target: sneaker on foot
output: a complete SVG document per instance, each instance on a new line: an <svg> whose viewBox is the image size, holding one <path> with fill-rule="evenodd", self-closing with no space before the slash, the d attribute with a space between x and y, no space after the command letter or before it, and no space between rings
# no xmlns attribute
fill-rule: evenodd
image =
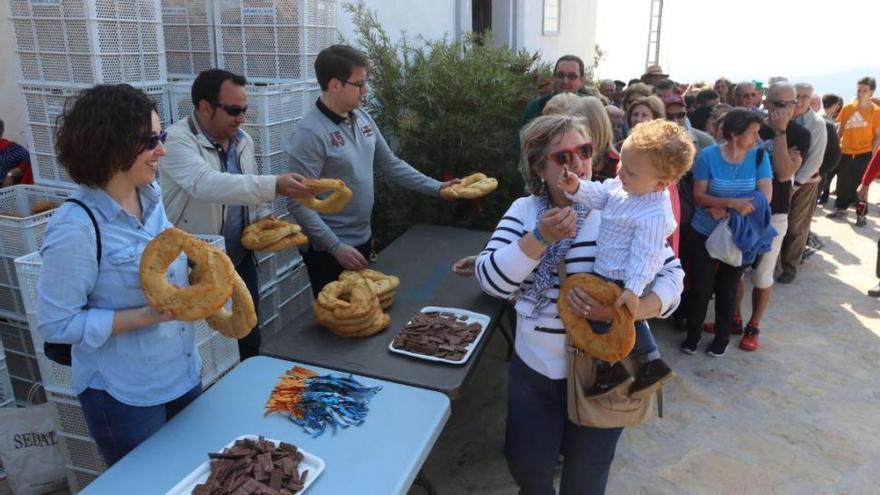
<svg viewBox="0 0 880 495"><path fill-rule="evenodd" d="M826 205L829 199L827 195L822 194L819 198L818 196L817 203L819 205Z"/></svg>
<svg viewBox="0 0 880 495"><path fill-rule="evenodd" d="M726 353L728 345L718 346L714 341L706 350L706 352L709 356L717 358L723 357Z"/></svg>
<svg viewBox="0 0 880 495"><path fill-rule="evenodd" d="M743 322L741 318L734 318L732 321L730 333L733 335L743 335ZM715 334L715 324L711 322L707 323L704 323L703 328L704 333Z"/></svg>
<svg viewBox="0 0 880 495"><path fill-rule="evenodd" d="M791 283L795 280L796 276L796 274L791 272L783 272L777 279L777 283L787 284Z"/></svg>
<svg viewBox="0 0 880 495"><path fill-rule="evenodd" d="M629 392L630 397L636 399L642 399L650 397L657 389L670 381L674 378L675 374L662 359L656 359L644 364L637 370L635 380L630 387Z"/></svg>
<svg viewBox="0 0 880 495"><path fill-rule="evenodd" d="M855 226L859 227L863 227L867 225L866 216L864 215L858 215L855 224Z"/></svg>
<svg viewBox="0 0 880 495"><path fill-rule="evenodd" d="M748 351L754 351L758 349L759 345L759 328L750 324L745 327L744 334L738 346L743 350Z"/></svg>
<svg viewBox="0 0 880 495"><path fill-rule="evenodd" d="M632 376L626 369L621 362L617 362L609 366L601 366L597 368L596 380L592 387L585 392L586 398L598 398L607 395L620 388L633 382L634 380Z"/></svg>
<svg viewBox="0 0 880 495"><path fill-rule="evenodd" d="M690 355L695 355L697 351L697 343L690 344L687 339L680 344L679 350L684 353Z"/></svg>
<svg viewBox="0 0 880 495"><path fill-rule="evenodd" d="M829 212L826 216L825 214L826 218L833 219L838 219L845 218L846 216L846 210L838 209L836 209L830 213Z"/></svg>
<svg viewBox="0 0 880 495"><path fill-rule="evenodd" d="M880 284L877 285L877 286L867 291L867 295L871 297L880 297Z"/></svg>

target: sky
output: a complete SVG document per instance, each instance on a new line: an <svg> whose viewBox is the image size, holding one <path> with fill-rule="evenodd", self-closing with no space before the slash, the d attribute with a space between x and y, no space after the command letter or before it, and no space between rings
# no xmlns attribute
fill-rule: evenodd
<svg viewBox="0 0 880 495"><path fill-rule="evenodd" d="M743 79L762 80L778 75L810 82L809 76L834 74L857 68L871 68L866 74L880 79L880 35L877 28L880 17L880 0L835 0L823 3L789 0L664 0L661 34L660 64L673 79L684 82L701 79L711 82L723 75L735 82ZM644 72L651 0L598 0L597 30L596 41L607 54L595 73L600 77L627 80ZM817 85L817 91L836 91L847 99L855 90L855 78L850 74L842 80L831 78Z"/></svg>

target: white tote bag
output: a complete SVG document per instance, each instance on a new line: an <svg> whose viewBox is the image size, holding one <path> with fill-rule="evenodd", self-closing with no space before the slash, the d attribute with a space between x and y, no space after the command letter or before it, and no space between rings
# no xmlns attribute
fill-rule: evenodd
<svg viewBox="0 0 880 495"><path fill-rule="evenodd" d="M731 266L738 267L742 265L742 251L738 248L734 242L733 236L728 224L729 216L719 223L712 232L705 243L706 249L711 257Z"/></svg>
<svg viewBox="0 0 880 495"><path fill-rule="evenodd" d="M41 405L22 408L10 407L0 409L0 459L5 469L12 492L17 495L35 495L47 493L67 487L64 455L56 431L56 416L53 404L47 403Z"/></svg>

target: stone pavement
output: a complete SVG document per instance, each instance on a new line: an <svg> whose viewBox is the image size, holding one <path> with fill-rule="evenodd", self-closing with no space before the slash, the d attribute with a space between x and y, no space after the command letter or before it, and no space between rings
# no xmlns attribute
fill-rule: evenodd
<svg viewBox="0 0 880 495"><path fill-rule="evenodd" d="M762 326L761 348L752 354L739 350L736 336L726 357L714 359L701 352L691 357L676 350L683 337L664 320L651 323L665 359L679 376L665 391L665 417L625 431L618 449L607 493L611 495L750 494L880 494L880 310L880 300L867 297L865 291L877 283L874 273L877 239L880 234L876 203L880 198L880 186L874 186L868 227L854 228L852 214L847 222L823 218L828 209L817 208L812 227L825 246L805 262L794 284L777 286ZM424 468L439 494L516 494L503 457L506 384L506 342L497 332L462 399L453 403L453 414ZM420 487L412 487L410 495L426 493ZM749 315L747 295L744 312ZM700 350L710 341L704 337Z"/></svg>

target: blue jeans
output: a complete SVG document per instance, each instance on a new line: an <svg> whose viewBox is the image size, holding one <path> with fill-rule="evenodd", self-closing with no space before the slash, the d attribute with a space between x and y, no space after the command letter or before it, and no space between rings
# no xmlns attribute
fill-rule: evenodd
<svg viewBox="0 0 880 495"><path fill-rule="evenodd" d="M617 444L623 428L604 429L578 426L568 420L566 404L567 396L566 379L552 380L531 369L514 353L510 363L508 379L508 403L505 448L505 455L509 469L518 487L520 495L550 495L555 493L553 486L553 473L560 452L564 455L563 469L560 490L560 495L604 495Z"/></svg>
<svg viewBox="0 0 880 495"><path fill-rule="evenodd" d="M259 314L259 289L258 276L256 262L254 255L248 250L248 255L235 266L236 271L245 283L252 298L254 305L255 314ZM261 343L261 335L259 326L255 326L248 335L238 340L238 345L241 361L259 355Z"/></svg>
<svg viewBox="0 0 880 495"><path fill-rule="evenodd" d="M643 320L637 320L634 325L635 327L635 342L631 354L641 364L660 358L660 353L647 321ZM601 334L607 333L610 329L610 324L602 321L588 320L589 323L594 333Z"/></svg>
<svg viewBox="0 0 880 495"><path fill-rule="evenodd" d="M146 407L130 406L114 399L110 394L103 390L88 388L78 396L91 435L97 444L98 448L108 467L114 464L155 432L201 394L203 387L199 384L180 397L164 404Z"/></svg>

